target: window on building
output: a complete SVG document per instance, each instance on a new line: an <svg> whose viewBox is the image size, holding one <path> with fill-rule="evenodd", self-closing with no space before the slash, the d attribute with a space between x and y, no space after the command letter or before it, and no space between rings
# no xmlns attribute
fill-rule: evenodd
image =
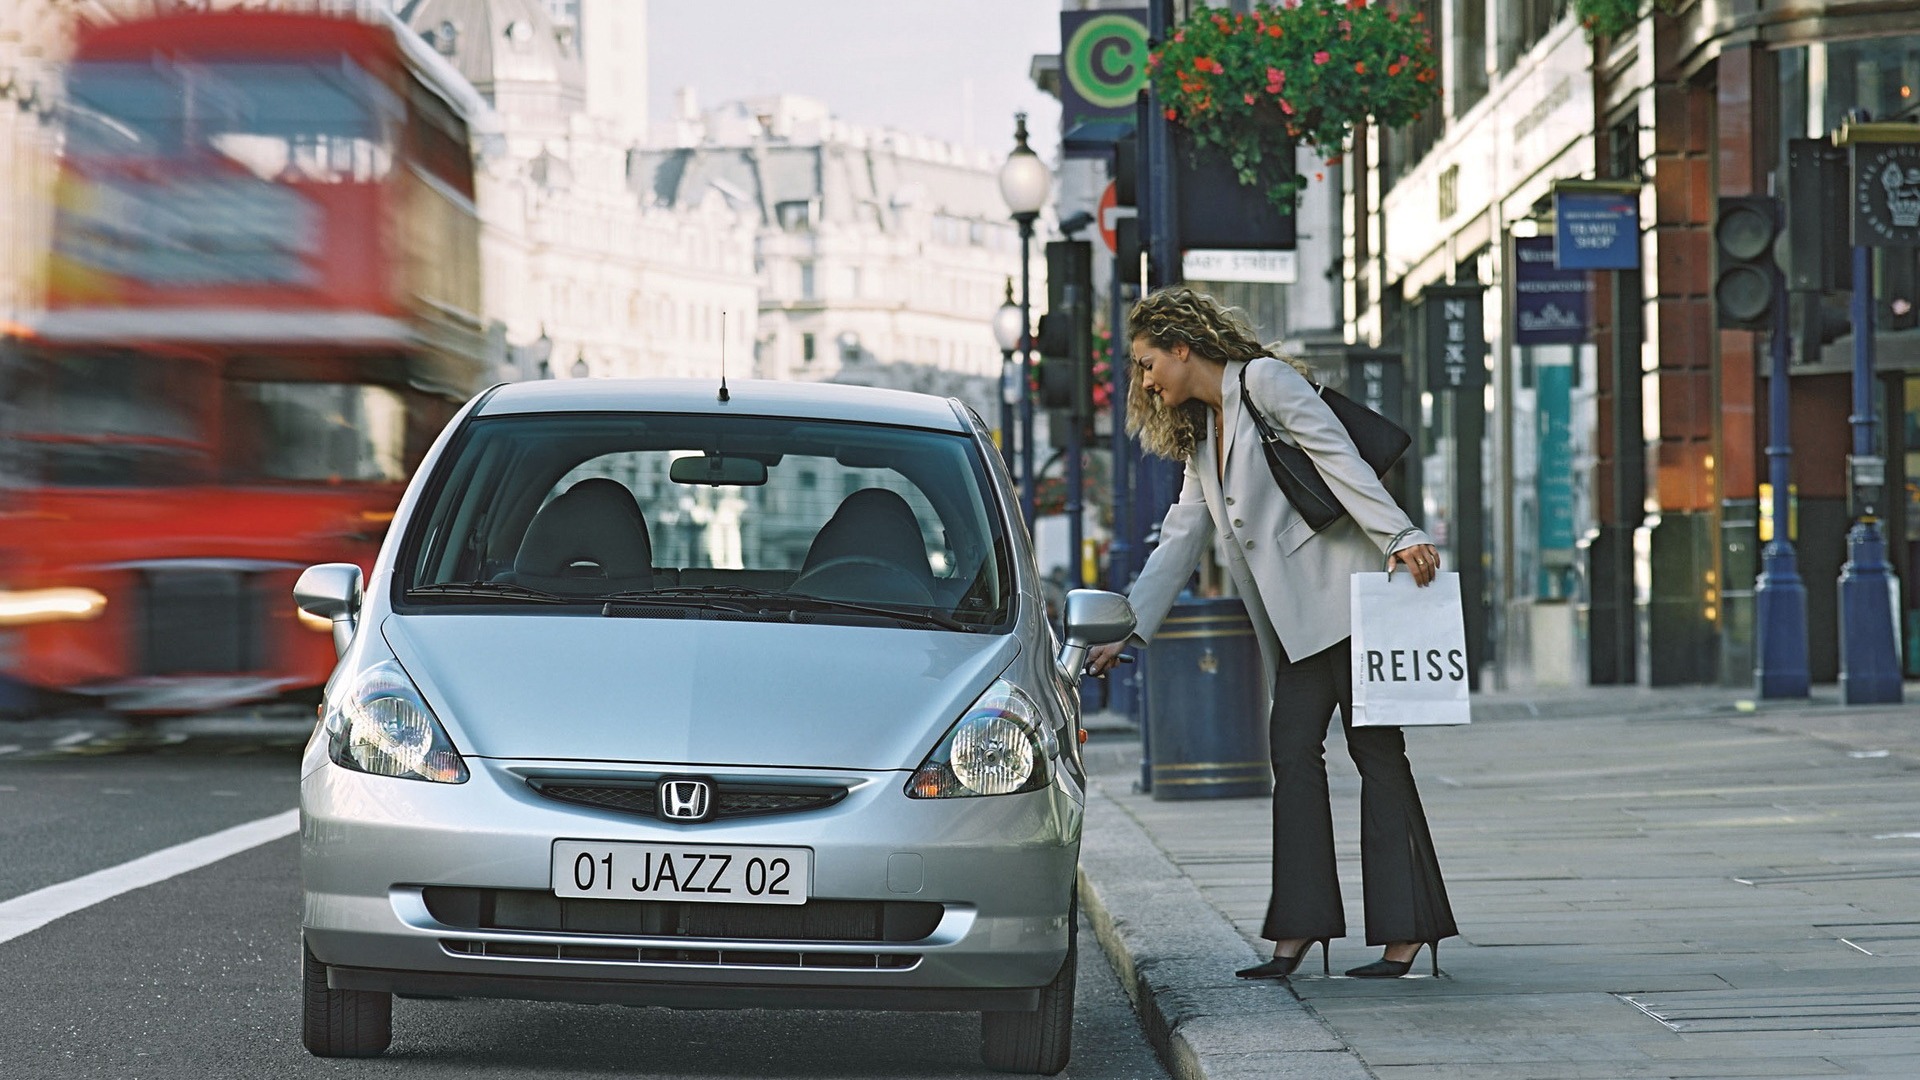
<svg viewBox="0 0 1920 1080"><path fill-rule="evenodd" d="M775 207L776 219L783 230L791 232L809 230L815 225L813 203L809 200L792 200L777 203Z"/></svg>
<svg viewBox="0 0 1920 1080"><path fill-rule="evenodd" d="M815 266L812 261L803 261L799 263L800 291L801 298L810 300L816 298L816 283Z"/></svg>
<svg viewBox="0 0 1920 1080"><path fill-rule="evenodd" d="M1386 132L1381 139L1379 169L1383 193L1411 170L1436 145L1444 125L1443 109L1427 109L1417 121L1405 127ZM1441 0L1413 0L1412 9L1422 15L1426 26L1437 29L1440 25ZM1440 83L1443 89L1453 77L1444 64L1440 68Z"/></svg>
<svg viewBox="0 0 1920 1080"><path fill-rule="evenodd" d="M1453 43L1453 115L1462 116L1486 95L1488 88L1486 56L1486 0L1454 0Z"/></svg>
<svg viewBox="0 0 1920 1080"><path fill-rule="evenodd" d="M801 344L802 362L811 364L816 358L816 335L809 332L801 334Z"/></svg>
<svg viewBox="0 0 1920 1080"><path fill-rule="evenodd" d="M1504 73L1509 70L1537 44L1567 13L1572 0L1499 0L1501 11L1499 21L1499 70Z"/></svg>

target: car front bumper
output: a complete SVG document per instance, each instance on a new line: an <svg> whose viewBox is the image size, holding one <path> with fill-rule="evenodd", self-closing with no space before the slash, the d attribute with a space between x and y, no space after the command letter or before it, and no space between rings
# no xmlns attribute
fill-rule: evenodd
<svg viewBox="0 0 1920 1080"><path fill-rule="evenodd" d="M894 1009L1029 1009L1066 957L1082 807L1079 793L1066 781L1025 795L943 800L908 799L902 790L907 774L819 770L705 770L720 780L808 779L845 785L848 796L826 809L685 825L550 800L525 783L527 774L569 770L603 776L683 771L666 767L469 759L470 780L453 786L372 776L325 763L302 780L302 934L335 988L450 996L486 996L699 1007L832 1007ZM821 900L939 905L933 931L912 940L847 940L696 937L492 927L436 917L426 895L435 886L551 895L551 851L556 839L810 847L814 853L810 897Z"/></svg>

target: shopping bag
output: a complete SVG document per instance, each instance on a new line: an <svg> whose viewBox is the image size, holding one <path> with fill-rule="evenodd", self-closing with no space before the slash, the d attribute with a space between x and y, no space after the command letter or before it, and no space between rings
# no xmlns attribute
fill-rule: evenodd
<svg viewBox="0 0 1920 1080"><path fill-rule="evenodd" d="M1355 573L1351 580L1353 725L1367 727L1458 725L1470 723L1466 643L1459 574L1438 572L1429 586L1419 588L1410 570L1395 574Z"/></svg>

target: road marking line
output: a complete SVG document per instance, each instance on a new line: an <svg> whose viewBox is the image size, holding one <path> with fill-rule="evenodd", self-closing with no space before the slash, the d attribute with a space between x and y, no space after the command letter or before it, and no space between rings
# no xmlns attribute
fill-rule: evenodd
<svg viewBox="0 0 1920 1080"><path fill-rule="evenodd" d="M64 748L80 744L85 742L93 737L93 731L77 731L54 740L52 746Z"/></svg>
<svg viewBox="0 0 1920 1080"><path fill-rule="evenodd" d="M9 744L0 747L0 755L5 755L19 752L23 747L18 744Z"/></svg>
<svg viewBox="0 0 1920 1080"><path fill-rule="evenodd" d="M292 809L150 853L130 861L0 902L0 944L29 933L58 919L133 890L149 886L298 832L299 810Z"/></svg>

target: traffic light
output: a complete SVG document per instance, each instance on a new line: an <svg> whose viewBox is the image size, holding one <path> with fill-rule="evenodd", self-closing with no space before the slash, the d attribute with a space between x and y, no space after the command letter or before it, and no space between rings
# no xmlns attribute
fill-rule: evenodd
<svg viewBox="0 0 1920 1080"><path fill-rule="evenodd" d="M1040 390L1042 407L1069 411L1083 418L1091 416L1091 328L1093 287L1091 244L1086 241L1057 241L1046 244L1049 310L1039 321L1036 346L1043 359Z"/></svg>
<svg viewBox="0 0 1920 1080"><path fill-rule="evenodd" d="M1848 198L1850 175L1846 152L1826 139L1790 139L1786 183L1786 247L1784 258L1788 289L1798 292L1845 292L1851 289L1850 208Z"/></svg>
<svg viewBox="0 0 1920 1080"><path fill-rule="evenodd" d="M1781 218L1777 199L1769 196L1736 196L1719 198L1713 232L1715 249L1714 296L1717 324L1722 329L1760 331L1771 330L1782 282L1780 272L1772 256Z"/></svg>
<svg viewBox="0 0 1920 1080"><path fill-rule="evenodd" d="M1112 179L1115 185L1116 205L1135 212L1116 216L1112 224L1115 237L1115 263L1122 281L1132 282L1137 280L1142 249L1138 212L1138 136L1130 134L1116 141L1112 169Z"/></svg>

